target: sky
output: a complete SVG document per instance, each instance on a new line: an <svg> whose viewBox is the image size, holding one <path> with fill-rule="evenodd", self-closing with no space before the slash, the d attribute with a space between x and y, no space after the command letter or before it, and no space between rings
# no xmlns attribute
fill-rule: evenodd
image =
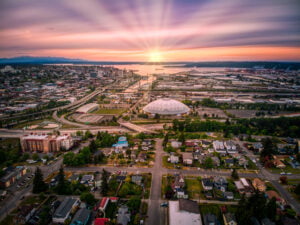
<svg viewBox="0 0 300 225"><path fill-rule="evenodd" d="M23 56L50 56L102 61L209 61L258 61L262 60L271 61L300 61L300 0L50 0L0 0L0 58Z"/></svg>

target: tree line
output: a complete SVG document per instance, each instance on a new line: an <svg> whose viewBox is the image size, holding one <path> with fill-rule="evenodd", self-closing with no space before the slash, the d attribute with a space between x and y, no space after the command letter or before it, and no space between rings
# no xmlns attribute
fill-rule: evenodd
<svg viewBox="0 0 300 225"><path fill-rule="evenodd" d="M267 135L276 136L293 137L295 138L300 137L300 117L282 117L278 118L260 118L242 119L238 119L231 121L222 122L211 120L206 120L206 121L186 119L187 120L173 120L173 124L172 129L175 131L183 132L181 131L190 132L224 132L231 133L235 135L242 134Z"/></svg>

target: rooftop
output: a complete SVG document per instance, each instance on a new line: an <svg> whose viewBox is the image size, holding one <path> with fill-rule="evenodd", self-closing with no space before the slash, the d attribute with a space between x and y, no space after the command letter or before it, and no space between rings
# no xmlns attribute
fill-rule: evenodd
<svg viewBox="0 0 300 225"><path fill-rule="evenodd" d="M143 109L145 112L153 114L168 115L176 115L188 113L190 110L186 105L176 100L167 98L163 98L154 101L145 106Z"/></svg>

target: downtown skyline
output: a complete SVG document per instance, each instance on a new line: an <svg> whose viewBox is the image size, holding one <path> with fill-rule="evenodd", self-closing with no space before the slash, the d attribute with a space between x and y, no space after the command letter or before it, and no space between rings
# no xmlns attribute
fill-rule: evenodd
<svg viewBox="0 0 300 225"><path fill-rule="evenodd" d="M11 1L5 0L0 3L1 18L0 29L0 57L35 56L45 56L75 58L100 61L173 61L261 61L300 61L300 56L300 2L296 0L281 1L277 0L255 1L191 1L176 0L150 1L65 1Z"/></svg>

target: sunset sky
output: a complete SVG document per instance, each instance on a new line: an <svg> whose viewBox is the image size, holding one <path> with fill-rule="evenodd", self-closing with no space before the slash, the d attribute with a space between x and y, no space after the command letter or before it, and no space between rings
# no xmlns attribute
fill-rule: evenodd
<svg viewBox="0 0 300 225"><path fill-rule="evenodd" d="M50 0L0 0L0 58L20 56L52 56L104 61L194 61L251 60L300 61L300 0Z"/></svg>

